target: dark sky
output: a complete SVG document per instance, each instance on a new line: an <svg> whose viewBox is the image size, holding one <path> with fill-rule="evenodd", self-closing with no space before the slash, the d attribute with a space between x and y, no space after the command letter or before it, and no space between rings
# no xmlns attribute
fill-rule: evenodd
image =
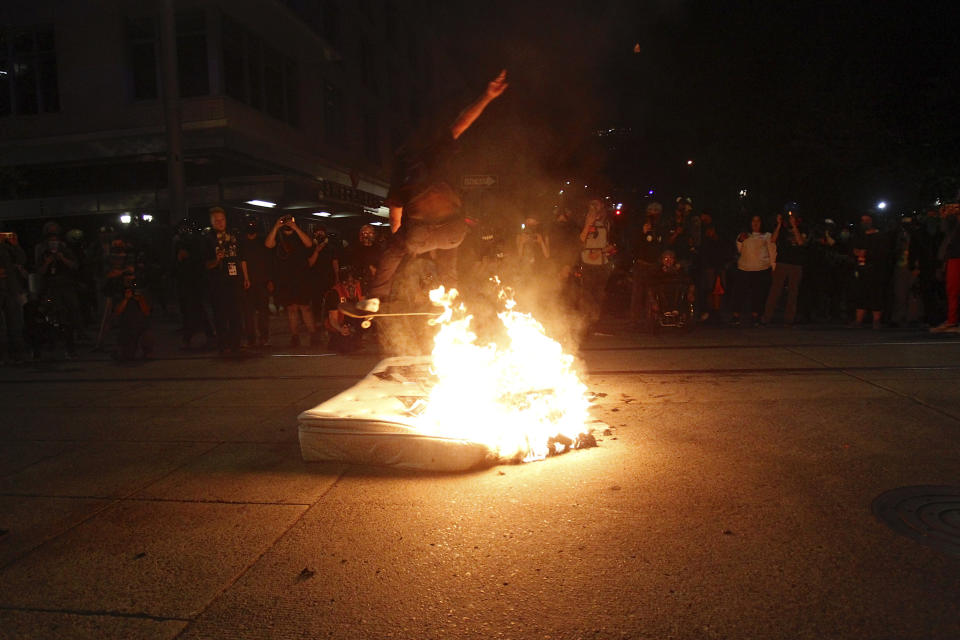
<svg viewBox="0 0 960 640"><path fill-rule="evenodd" d="M754 207L770 209L792 199L820 212L831 208L852 214L885 198L897 207L914 207L937 196L952 197L958 188L960 133L960 46L957 2L726 2L714 0L505 2L496 0L484 3L446 2L439 19L468 84L478 87L501 67L509 68L512 85L482 131L549 175L602 173L616 183L695 193L721 207L742 187L749 187ZM594 130L610 127L629 128L632 134L613 151L595 143ZM695 158L694 169L686 168L686 158Z"/></svg>

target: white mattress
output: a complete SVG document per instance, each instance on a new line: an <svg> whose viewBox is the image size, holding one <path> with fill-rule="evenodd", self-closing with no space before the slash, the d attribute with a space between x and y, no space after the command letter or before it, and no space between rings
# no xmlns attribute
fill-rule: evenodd
<svg viewBox="0 0 960 640"><path fill-rule="evenodd" d="M362 464L383 465L422 470L447 471L461 471L495 462L497 455L485 445L465 440L426 435L417 432L415 419L423 409L430 385L430 356L401 356L383 360L364 378L354 386L315 407L300 414L298 430L302 457L307 461L336 461Z"/></svg>

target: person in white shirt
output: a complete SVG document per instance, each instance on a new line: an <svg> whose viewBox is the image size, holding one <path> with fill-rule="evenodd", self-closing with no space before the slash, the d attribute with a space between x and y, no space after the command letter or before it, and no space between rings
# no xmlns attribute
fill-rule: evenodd
<svg viewBox="0 0 960 640"><path fill-rule="evenodd" d="M758 324L759 317L762 312L771 281L771 274L776 265L776 245L771 233L762 231L763 223L761 216L756 215L751 218L751 232L743 232L737 237L736 244L738 252L737 273L733 303L733 325L740 325L740 313L748 309L754 325Z"/></svg>

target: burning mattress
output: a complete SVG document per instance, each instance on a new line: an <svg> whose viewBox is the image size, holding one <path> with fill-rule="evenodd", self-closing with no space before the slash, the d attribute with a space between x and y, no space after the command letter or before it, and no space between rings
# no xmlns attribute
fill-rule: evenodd
<svg viewBox="0 0 960 640"><path fill-rule="evenodd" d="M423 433L417 419L423 413L432 384L431 356L401 356L386 359L377 364L369 374L354 386L315 407L300 414L298 431L302 457L306 461L335 461L437 471L461 471L493 463L499 456L487 445L462 438Z"/></svg>
<svg viewBox="0 0 960 640"><path fill-rule="evenodd" d="M354 386L299 416L299 436L302 458L307 461L334 461L436 471L460 471L504 461L525 461L597 444L586 424L585 399L582 407L579 381L572 387L564 387L561 381L529 381L523 386L515 379L504 387L488 388L478 382L482 365L468 369L471 376L469 393L445 397L442 393L445 381L436 375L437 364L433 356L403 356L384 359L364 378Z"/></svg>

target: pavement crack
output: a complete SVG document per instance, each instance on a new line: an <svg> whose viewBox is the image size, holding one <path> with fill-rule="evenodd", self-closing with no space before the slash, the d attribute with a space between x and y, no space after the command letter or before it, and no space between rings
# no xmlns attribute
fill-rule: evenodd
<svg viewBox="0 0 960 640"><path fill-rule="evenodd" d="M203 615L218 599L238 582L255 566L295 527L300 523L308 512L328 495L344 476L347 470L347 466L343 465L334 481L319 495L315 501L308 506L284 529L280 532L272 542L265 546L263 550L237 572L235 576L224 585L188 623L173 639L180 638L190 628L194 621Z"/></svg>
<svg viewBox="0 0 960 640"><path fill-rule="evenodd" d="M14 611L34 613L57 613L84 616L102 616L133 619L140 619L151 620L159 622L175 621L182 622L189 622L189 618L184 618L172 616L163 616L141 612L126 612L106 610L90 610L58 608L24 607L0 605L0 610L7 611Z"/></svg>

